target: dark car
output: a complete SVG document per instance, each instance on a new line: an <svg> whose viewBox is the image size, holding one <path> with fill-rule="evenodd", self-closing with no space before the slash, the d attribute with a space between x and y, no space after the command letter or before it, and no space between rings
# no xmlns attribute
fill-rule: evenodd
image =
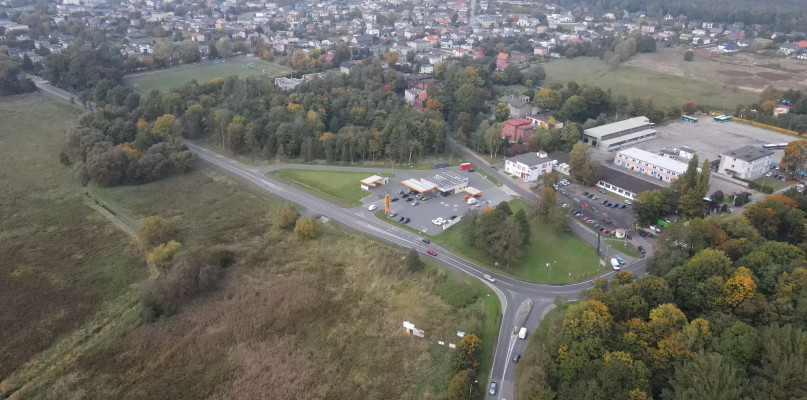
<svg viewBox="0 0 807 400"><path fill-rule="evenodd" d="M632 240L632 236L631 234L627 234L626 236L628 240Z"/></svg>
<svg viewBox="0 0 807 400"><path fill-rule="evenodd" d="M648 234L644 231L640 231L639 234L642 237L646 237L647 235Z"/></svg>
<svg viewBox="0 0 807 400"><path fill-rule="evenodd" d="M467 170L469 172L474 172L476 171L472 168Z"/></svg>
<svg viewBox="0 0 807 400"><path fill-rule="evenodd" d="M644 248L641 245L637 247L637 250L644 255L646 253Z"/></svg>
<svg viewBox="0 0 807 400"><path fill-rule="evenodd" d="M411 219L408 217L406 218L405 218L403 222L404 224L408 224L409 223Z"/></svg>
<svg viewBox="0 0 807 400"><path fill-rule="evenodd" d="M450 215L450 220L453 220L459 217L456 215L452 215L451 217Z"/></svg>
<svg viewBox="0 0 807 400"><path fill-rule="evenodd" d="M583 193L584 196L588 196L589 194L589 192L585 191Z"/></svg>
<svg viewBox="0 0 807 400"><path fill-rule="evenodd" d="M626 206L627 205L623 204L618 208L623 209L627 208L626 207Z"/></svg>
<svg viewBox="0 0 807 400"><path fill-rule="evenodd" d="M423 238L421 239L424 243L429 244L430 244L430 239L426 238Z"/></svg>
<svg viewBox="0 0 807 400"><path fill-rule="evenodd" d="M405 193L401 196L401 197L405 199L409 197L409 194Z"/></svg>
<svg viewBox="0 0 807 400"><path fill-rule="evenodd" d="M515 354L513 358L513 362L515 363L519 363L518 362L521 357L521 355L519 354Z"/></svg>
<svg viewBox="0 0 807 400"><path fill-rule="evenodd" d="M402 190L400 191L399 192L400 195L404 195L406 192Z"/></svg>
<svg viewBox="0 0 807 400"><path fill-rule="evenodd" d="M399 222L403 222L406 218L407 217L401 216L398 220Z"/></svg>
<svg viewBox="0 0 807 400"><path fill-rule="evenodd" d="M395 197L394 197L390 198L391 203L392 202L395 202L399 200L399 198Z"/></svg>
<svg viewBox="0 0 807 400"><path fill-rule="evenodd" d="M606 205L609 203L608 200L603 200L601 203L601 204Z"/></svg>

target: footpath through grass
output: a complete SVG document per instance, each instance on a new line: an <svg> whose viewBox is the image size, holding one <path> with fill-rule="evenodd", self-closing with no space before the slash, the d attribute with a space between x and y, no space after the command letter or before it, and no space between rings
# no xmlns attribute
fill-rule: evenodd
<svg viewBox="0 0 807 400"><path fill-rule="evenodd" d="M168 70L158 70L136 74L132 76L123 78L125 83L143 95L147 95L153 90L159 90L164 93L180 86L194 79L201 84L217 78L223 78L234 75L244 78L250 76L265 76L271 78L282 76L291 72L291 70L279 64L262 60L254 57L238 57L226 61L206 62L178 66Z"/></svg>
<svg viewBox="0 0 807 400"><path fill-rule="evenodd" d="M269 176L279 179L344 207L354 207L362 205L361 200L371 194L371 193L360 188L360 180L369 177L373 173L361 172L353 172L318 170L290 169L283 169L269 173ZM394 174L380 174L385 177L394 178Z"/></svg>
<svg viewBox="0 0 807 400"><path fill-rule="evenodd" d="M583 241L568 233L557 233L535 221L531 221L532 233L528 244L520 261L507 267L500 264L497 268L494 264L495 260L483 250L472 245L467 238L468 226L467 220L462 220L435 237L434 241L461 255L497 272L527 281L546 283L565 283L583 280L599 274L601 270L595 250ZM523 200L517 199L509 202L511 208L514 213L524 208L529 216L533 212ZM547 267L550 262L551 268Z"/></svg>

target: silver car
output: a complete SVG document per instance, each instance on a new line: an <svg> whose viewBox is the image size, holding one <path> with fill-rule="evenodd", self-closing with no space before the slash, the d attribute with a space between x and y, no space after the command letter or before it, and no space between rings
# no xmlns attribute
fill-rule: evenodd
<svg viewBox="0 0 807 400"><path fill-rule="evenodd" d="M496 393L497 388L497 384L494 380L492 383L491 381L489 392L490 395L495 395Z"/></svg>

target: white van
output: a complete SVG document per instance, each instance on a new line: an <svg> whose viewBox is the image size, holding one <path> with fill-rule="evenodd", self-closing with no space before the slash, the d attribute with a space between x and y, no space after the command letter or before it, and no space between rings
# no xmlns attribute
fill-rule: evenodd
<svg viewBox="0 0 807 400"><path fill-rule="evenodd" d="M615 258L611 258L610 261L611 265L614 270L620 270L620 265L617 259Z"/></svg>
<svg viewBox="0 0 807 400"><path fill-rule="evenodd" d="M527 330L526 327L521 327L519 332L518 334L518 338L521 339L525 339L527 334Z"/></svg>

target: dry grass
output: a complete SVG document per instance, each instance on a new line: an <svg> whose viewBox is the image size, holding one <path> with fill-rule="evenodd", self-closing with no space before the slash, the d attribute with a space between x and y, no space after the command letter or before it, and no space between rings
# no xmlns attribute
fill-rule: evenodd
<svg viewBox="0 0 807 400"><path fill-rule="evenodd" d="M59 102L43 94L28 94L0 99L0 188L0 317L0 381L36 354L54 344L57 339L82 325L106 302L121 294L133 282L144 276L145 268L129 238L84 204L80 185L73 179L69 170L59 165L58 155L64 141L65 122L77 117L77 110L68 104Z"/></svg>

